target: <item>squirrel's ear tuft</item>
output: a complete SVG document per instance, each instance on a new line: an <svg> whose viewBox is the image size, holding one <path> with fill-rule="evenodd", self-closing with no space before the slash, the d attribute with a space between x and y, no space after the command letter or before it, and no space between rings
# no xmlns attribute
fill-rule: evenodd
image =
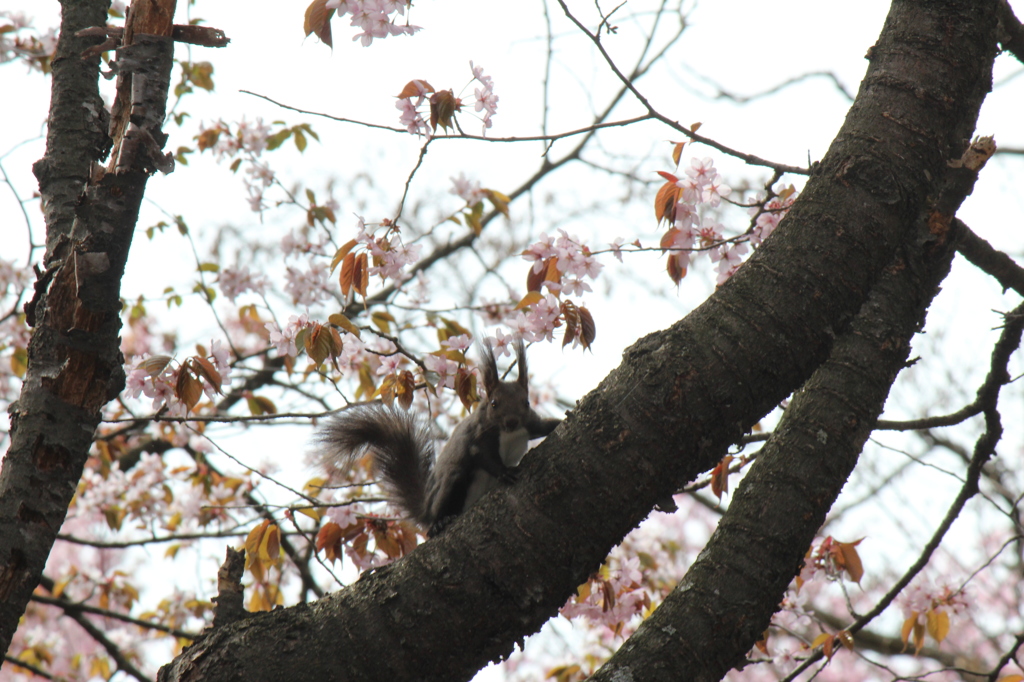
<svg viewBox="0 0 1024 682"><path fill-rule="evenodd" d="M493 394L493 389L497 387L500 383L500 376L498 372L496 361L491 345L486 341L481 344L481 369L485 390L489 396Z"/></svg>
<svg viewBox="0 0 1024 682"><path fill-rule="evenodd" d="M528 369L526 357L526 352L524 342L521 336L517 336L515 342L515 349L517 360L517 382L528 392L529 388Z"/></svg>

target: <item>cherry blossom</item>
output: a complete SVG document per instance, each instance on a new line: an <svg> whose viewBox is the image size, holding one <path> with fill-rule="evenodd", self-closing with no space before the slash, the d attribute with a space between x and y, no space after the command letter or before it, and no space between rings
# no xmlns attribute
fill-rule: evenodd
<svg viewBox="0 0 1024 682"><path fill-rule="evenodd" d="M481 189L479 182L474 180L472 181L466 178L464 173L460 172L459 176L450 178L453 184L453 188L449 190L449 193L458 196L471 206L483 200L486 196L485 192Z"/></svg>
<svg viewBox="0 0 1024 682"><path fill-rule="evenodd" d="M251 291L261 295L265 294L269 283L268 277L260 274L253 275L247 265L239 268L225 268L220 272L218 282L223 294L233 302L242 294Z"/></svg>
<svg viewBox="0 0 1024 682"><path fill-rule="evenodd" d="M309 325L308 312L297 316L293 315L289 318L289 322L282 331L275 322L268 322L265 326L269 333L269 341L276 349L279 357L287 355L293 357L297 356L296 338L299 332Z"/></svg>

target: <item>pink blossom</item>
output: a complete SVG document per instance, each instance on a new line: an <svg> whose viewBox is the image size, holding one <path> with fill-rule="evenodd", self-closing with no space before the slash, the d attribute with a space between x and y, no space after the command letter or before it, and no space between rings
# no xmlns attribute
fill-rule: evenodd
<svg viewBox="0 0 1024 682"><path fill-rule="evenodd" d="M539 273L546 260L556 256L558 252L555 250L553 240L546 233L542 233L537 242L531 245L525 250L521 254L524 259L535 262L532 268L533 273Z"/></svg>
<svg viewBox="0 0 1024 682"><path fill-rule="evenodd" d="M433 354L424 356L424 364L429 372L434 372L437 376L436 385L450 388L454 388L454 378L458 370L459 364L442 356Z"/></svg>
<svg viewBox="0 0 1024 682"><path fill-rule="evenodd" d="M442 347L450 350L461 351L467 351L472 342L470 338L467 334L461 334L459 335L452 336L440 343Z"/></svg>
<svg viewBox="0 0 1024 682"><path fill-rule="evenodd" d="M453 188L449 190L450 194L456 195L463 199L470 206L474 205L485 198L486 194L481 188L478 181L467 179L464 174L460 172L459 178L452 177L450 178L453 184Z"/></svg>
<svg viewBox="0 0 1024 682"><path fill-rule="evenodd" d="M261 295L265 294L269 281L265 275L252 275L247 265L239 268L225 268L220 272L218 282L224 295L234 302L238 296L249 291L255 292Z"/></svg>
<svg viewBox="0 0 1024 682"><path fill-rule="evenodd" d="M329 297L328 282L330 273L328 265L318 261L311 261L308 270L303 270L290 266L286 267L286 277L285 292L291 296L294 303L306 306L312 305Z"/></svg>
<svg viewBox="0 0 1024 682"><path fill-rule="evenodd" d="M496 329L493 336L488 336L486 339L493 351L496 358L504 356L511 357L511 346L515 339L515 335L506 334L500 329Z"/></svg>
<svg viewBox="0 0 1024 682"><path fill-rule="evenodd" d="M291 316L288 323L282 331L275 322L269 322L264 326L269 332L270 343L275 346L279 357L286 355L293 357L298 356L298 350L295 343L298 332L308 326L308 314L304 313L299 316Z"/></svg>
<svg viewBox="0 0 1024 682"><path fill-rule="evenodd" d="M376 372L377 375L382 376L388 375L397 372L405 358L400 354L395 352L395 354L382 356L379 357L380 365Z"/></svg>
<svg viewBox="0 0 1024 682"><path fill-rule="evenodd" d="M703 188L702 197L703 202L713 207L719 206L722 198L727 196L732 192L731 188L723 183L721 176L716 174Z"/></svg>
<svg viewBox="0 0 1024 682"><path fill-rule="evenodd" d="M609 243L609 246L613 253L616 259L621 263L623 262L622 253L622 247L625 242L623 238L619 237L614 240L615 241Z"/></svg>
<svg viewBox="0 0 1024 682"><path fill-rule="evenodd" d="M694 157L691 161L691 167L685 170L686 175L693 179L697 185L703 187L709 183L716 173L713 160L708 156L700 160Z"/></svg>
<svg viewBox="0 0 1024 682"><path fill-rule="evenodd" d="M222 341L218 339L211 340L210 351L214 366L222 377L222 385L228 385L231 371L231 351Z"/></svg>
<svg viewBox="0 0 1024 682"><path fill-rule="evenodd" d="M470 60L470 66L475 78L483 87L474 89L475 103L475 110L478 112L483 111L483 134L486 134L486 130L492 126L491 117L496 114L498 96L493 93L493 81L491 77L484 75L482 67L476 66Z"/></svg>
<svg viewBox="0 0 1024 682"><path fill-rule="evenodd" d="M357 505L334 506L328 509L325 515L328 519L343 528L345 528L357 522L358 518L356 509Z"/></svg>

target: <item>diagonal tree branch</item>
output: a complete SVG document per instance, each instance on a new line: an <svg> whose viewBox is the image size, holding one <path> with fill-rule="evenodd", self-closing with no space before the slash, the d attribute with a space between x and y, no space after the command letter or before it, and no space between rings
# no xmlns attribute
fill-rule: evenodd
<svg viewBox="0 0 1024 682"><path fill-rule="evenodd" d="M325 680L466 680L487 662L508 654L517 640L538 629L633 527L650 512L655 503L719 461L729 446L824 362L899 251L917 247L914 240L938 186L971 137L979 108L991 84L991 67L996 53L994 0L949 0L931 3L897 0L872 56L866 79L840 132L780 227L739 271L688 317L639 341L624 354L623 361L523 463L519 481L487 496L446 530L399 561L365 575L358 583L311 605L274 611L213 631L161 671L160 680L287 676L296 659L281 652L299 640L305 674ZM687 644L697 656L736 663L754 641L747 638L753 620L733 637L702 637ZM792 578L797 561L776 558L758 569ZM762 497L765 509L794 502ZM851 431L863 426L828 423L829 429Z"/></svg>

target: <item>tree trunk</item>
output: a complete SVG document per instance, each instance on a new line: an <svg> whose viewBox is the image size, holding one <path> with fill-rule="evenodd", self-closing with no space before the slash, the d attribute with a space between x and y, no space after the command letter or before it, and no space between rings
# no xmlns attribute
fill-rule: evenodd
<svg viewBox="0 0 1024 682"><path fill-rule="evenodd" d="M121 326L120 284L147 180L153 168L168 162L157 153L165 138L160 130L165 110L172 61L171 22L175 0L142 0L134 3L127 22L135 33L133 42L118 50L119 78L115 110L133 113L130 125L126 114L115 129L114 159L108 173L97 164L111 148L107 114L97 89L99 56L82 57L84 51L102 40L75 36L81 29L105 25L108 2L101 0L64 0L58 51L53 61L52 92L46 155L33 167L39 182L47 228L45 269L37 274L34 299L25 307L29 323L35 328L28 349L28 368L19 401L11 405L11 445L0 471L0 648L6 651L30 596L40 580L44 565L78 484L103 406L125 387L118 333Z"/></svg>

